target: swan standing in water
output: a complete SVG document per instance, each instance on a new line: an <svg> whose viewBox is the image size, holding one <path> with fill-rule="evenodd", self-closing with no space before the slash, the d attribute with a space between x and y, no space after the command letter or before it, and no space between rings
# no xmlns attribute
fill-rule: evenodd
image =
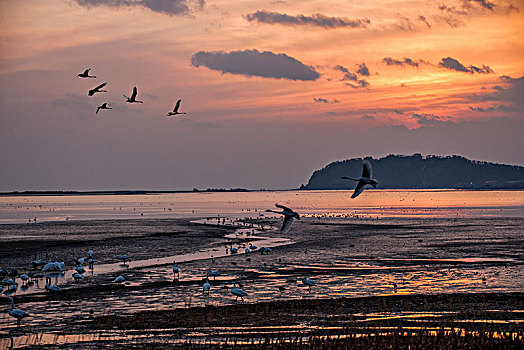
<svg viewBox="0 0 524 350"><path fill-rule="evenodd" d="M8 310L8 314L13 317L17 319L17 325L20 326L20 322L23 318L31 316L30 315L30 314L22 310L18 309L14 309L14 301L12 297L10 297L11 304L11 308Z"/></svg>
<svg viewBox="0 0 524 350"><path fill-rule="evenodd" d="M208 277L206 275L206 279L204 284L203 285L203 294L209 294L210 288L211 290L211 285L210 285Z"/></svg>
<svg viewBox="0 0 524 350"><path fill-rule="evenodd" d="M307 286L308 286L308 290L311 291L311 287L314 286L316 286L316 283L312 280L306 277L303 277L302 279L302 283Z"/></svg>
<svg viewBox="0 0 524 350"><path fill-rule="evenodd" d="M280 233L287 233L289 230L294 219L296 218L300 221L300 217L298 213L287 207L279 204L275 203L275 207L283 209L283 211L278 211L267 209L266 212L271 212L279 214L284 215L284 219L282 229L281 227Z"/></svg>
<svg viewBox="0 0 524 350"><path fill-rule="evenodd" d="M375 189L378 184L377 180L372 178L372 168L370 162L367 160L363 160L363 167L362 176L358 178L352 178L344 176L340 177L343 179L347 179L359 182L358 183L351 198L355 198L362 193L366 186L367 185L372 185Z"/></svg>
<svg viewBox="0 0 524 350"><path fill-rule="evenodd" d="M138 87L134 86L133 91L131 97L129 97L125 95L123 95L127 100L124 102L133 103L143 103L143 101L140 101L136 100L137 92L137 88Z"/></svg>
<svg viewBox="0 0 524 350"><path fill-rule="evenodd" d="M237 301L239 297L240 297L243 302L243 297L248 295L245 291L235 286L237 285L234 282L233 289L232 287L230 291L233 295L237 296L236 297L235 301Z"/></svg>
<svg viewBox="0 0 524 350"><path fill-rule="evenodd" d="M120 283L125 281L125 277L122 275L119 276L112 281L115 283Z"/></svg>
<svg viewBox="0 0 524 350"><path fill-rule="evenodd" d="M173 261L173 268L174 280L180 279L180 269L177 265L176 267L176 261Z"/></svg>
<svg viewBox="0 0 524 350"><path fill-rule="evenodd" d="M118 259L122 260L124 265L126 265L126 261L131 259L130 258L130 257L128 253L121 255Z"/></svg>
<svg viewBox="0 0 524 350"><path fill-rule="evenodd" d="M168 112L167 116L171 116L181 114L186 114L186 112L178 112L179 106L180 108L181 100L180 98L176 103L175 107L174 107L173 111Z"/></svg>

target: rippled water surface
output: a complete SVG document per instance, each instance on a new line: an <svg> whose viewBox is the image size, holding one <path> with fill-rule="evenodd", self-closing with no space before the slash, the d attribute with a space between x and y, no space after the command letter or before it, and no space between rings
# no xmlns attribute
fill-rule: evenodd
<svg viewBox="0 0 524 350"><path fill-rule="evenodd" d="M68 225L57 227L57 238L77 222L103 219L112 224L118 219L163 219L191 217L195 225L230 226L230 232L212 243L185 247L187 252L132 260L125 264L117 260L95 264L93 269L87 269L84 282L74 283L71 277L74 266L68 263L63 273L52 275L52 281L71 293L66 298L45 296L43 273L31 287L19 286L14 298L29 297L20 307L31 313L19 330L5 307L0 314L0 347L9 346L11 333L15 347L30 344L56 344L130 337L135 340L147 335L103 332L78 336L59 333L73 321L88 320L94 316L210 305L228 305L240 302L229 292L234 281L248 293L243 302L252 303L263 301L412 294L496 292L520 292L524 290L522 227L524 223L524 191L373 191L366 192L356 200L348 199L348 191L305 191L230 193L195 193L115 196L61 196L1 197L0 216L1 223L26 223L32 225L48 221L62 221ZM278 234L280 219L266 216L265 209L271 208L275 202L288 205L302 214L303 220L295 222L287 235ZM410 318L443 316L412 313L375 315L370 313L358 316L363 323L376 317ZM25 225L6 225L1 239L7 242L16 239ZM210 278L211 292L203 295L202 286L208 268L220 271L220 277ZM218 329L184 330L185 337L204 337ZM249 245L273 248L271 253L244 252ZM180 281L173 281L172 260L181 268ZM118 273L126 275L126 282L117 286L111 282ZM264 219L264 225L245 223L237 218ZM302 277L311 278L317 284L311 289L303 284ZM39 239L37 230L23 239ZM232 255L230 247L238 247L238 253ZM116 257L122 252L116 250L110 254ZM228 332L244 332L240 327Z"/></svg>

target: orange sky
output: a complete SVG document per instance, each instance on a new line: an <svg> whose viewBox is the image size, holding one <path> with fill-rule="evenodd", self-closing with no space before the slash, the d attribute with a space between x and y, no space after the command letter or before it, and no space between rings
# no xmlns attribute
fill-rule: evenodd
<svg viewBox="0 0 524 350"><path fill-rule="evenodd" d="M0 160L14 165L0 177L0 190L27 189L107 189L121 186L168 189L191 188L195 186L233 186L282 188L300 186L314 170L333 160L365 156L382 156L390 153L459 154L476 159L524 165L523 120L524 24L524 1L461 0L457 1L211 1L185 0L145 1L101 0L0 1L0 81L1 145ZM164 117L178 98L182 98L181 110L189 113L182 120ZM129 95L136 84L143 106L125 104L122 94ZM88 97L87 91L102 82L108 82L107 93ZM110 102L115 109L96 116L94 112L102 102ZM97 79L75 78L84 68L91 68ZM131 178L123 182L112 180L126 175ZM196 53L207 54L205 61ZM79 175L76 171L98 176Z"/></svg>

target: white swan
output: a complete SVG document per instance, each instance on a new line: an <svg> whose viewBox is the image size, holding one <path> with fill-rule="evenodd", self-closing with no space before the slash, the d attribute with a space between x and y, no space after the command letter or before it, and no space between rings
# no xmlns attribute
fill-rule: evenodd
<svg viewBox="0 0 524 350"><path fill-rule="evenodd" d="M205 283L203 285L203 294L209 294L210 288L211 290L211 285L210 285L208 277L206 277Z"/></svg>
<svg viewBox="0 0 524 350"><path fill-rule="evenodd" d="M96 113L97 115L100 109L113 109L111 108L110 108L110 104L108 103L103 103L103 104L97 107Z"/></svg>
<svg viewBox="0 0 524 350"><path fill-rule="evenodd" d="M316 283L312 280L306 277L303 277L302 279L302 283L307 286L310 291L312 286L316 286Z"/></svg>
<svg viewBox="0 0 524 350"><path fill-rule="evenodd" d="M98 86L88 91L88 95L91 96L92 96L96 93L103 92L108 92L105 90L101 90L103 87L107 85L107 83L103 83Z"/></svg>
<svg viewBox="0 0 524 350"><path fill-rule="evenodd" d="M235 286L237 285L234 282L233 289L232 287L230 291L233 295L237 296L236 297L235 301L237 301L239 297L240 297L243 302L243 297L248 295L245 291Z"/></svg>
<svg viewBox="0 0 524 350"><path fill-rule="evenodd" d="M143 103L143 101L140 101L136 100L137 92L137 88L138 87L134 86L133 91L131 97L129 97L125 95L124 96L127 100L124 102L133 103Z"/></svg>
<svg viewBox="0 0 524 350"><path fill-rule="evenodd" d="M125 281L125 277L122 275L119 276L112 281L115 283L120 283Z"/></svg>
<svg viewBox="0 0 524 350"><path fill-rule="evenodd" d="M167 116L171 116L181 114L186 114L186 112L178 112L179 106L180 108L181 100L180 98L176 103L175 107L174 107L173 111L169 112L168 112Z"/></svg>
<svg viewBox="0 0 524 350"><path fill-rule="evenodd" d="M96 78L96 76L93 76L89 75L89 70L90 72L91 68L87 69L82 73L80 73L76 76L78 77L85 78Z"/></svg>
<svg viewBox="0 0 524 350"><path fill-rule="evenodd" d="M375 189L378 184L377 180L372 178L372 168L370 162L367 160L363 160L363 167L362 176L358 178L352 178L344 176L340 177L343 179L347 179L359 182L358 183L351 198L355 198L362 193L366 186L367 185L372 185Z"/></svg>
<svg viewBox="0 0 524 350"><path fill-rule="evenodd" d="M300 221L300 217L298 213L287 207L279 204L275 202L275 206L279 208L283 209L283 211L276 211L268 209L267 208L266 212L271 212L279 214L284 215L284 219L282 229L281 227L280 233L284 233L288 232L294 219L296 218Z"/></svg>
<svg viewBox="0 0 524 350"><path fill-rule="evenodd" d="M8 314L13 317L17 319L17 325L20 326L20 322L23 318L31 316L30 315L30 314L22 310L18 309L14 309L14 301L12 297L10 297L11 304L11 308L8 310Z"/></svg>

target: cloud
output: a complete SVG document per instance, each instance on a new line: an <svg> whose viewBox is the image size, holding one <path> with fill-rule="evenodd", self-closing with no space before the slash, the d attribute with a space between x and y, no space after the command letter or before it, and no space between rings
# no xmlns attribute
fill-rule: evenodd
<svg viewBox="0 0 524 350"><path fill-rule="evenodd" d="M495 6L495 4L486 0L469 0L469 2L474 2L478 4L482 7L489 10L493 10Z"/></svg>
<svg viewBox="0 0 524 350"><path fill-rule="evenodd" d="M78 5L90 8L91 7L99 7L101 6L117 8L124 7L139 7L146 8L152 11L172 16L173 15L184 15L190 12L189 6L187 0L75 0ZM196 0L196 8L201 10L205 4L204 0Z"/></svg>
<svg viewBox="0 0 524 350"><path fill-rule="evenodd" d="M317 98L313 98L315 102L322 103L337 103L341 102L336 99L331 100L331 101L327 99L323 98L319 98L321 97Z"/></svg>
<svg viewBox="0 0 524 350"><path fill-rule="evenodd" d="M347 86L354 88L365 88L371 85L367 81L363 79L359 79L358 74L369 76L369 71L365 63L359 64L359 70L355 73L352 72L344 66L338 65L333 68L344 73L342 79L339 81L352 81L356 83L346 83Z"/></svg>
<svg viewBox="0 0 524 350"><path fill-rule="evenodd" d="M437 66L444 68L457 71L471 73L475 72L480 74L484 74L493 73L493 70L488 66L484 65L483 64L481 68L471 65L468 67L466 67L457 60L450 57L442 59Z"/></svg>
<svg viewBox="0 0 524 350"><path fill-rule="evenodd" d="M361 63L363 64L359 64L359 69L357 71L358 74L365 76L370 76L370 72L365 63Z"/></svg>
<svg viewBox="0 0 524 350"><path fill-rule="evenodd" d="M412 113L412 118L416 120L420 125L431 126L438 125L444 123L453 123L453 117L445 116L440 116L432 114L427 114L423 113L423 114Z"/></svg>
<svg viewBox="0 0 524 350"><path fill-rule="evenodd" d="M368 114L364 115L360 118L363 120L371 121L375 121L377 119L374 116L370 115L366 115Z"/></svg>
<svg viewBox="0 0 524 350"><path fill-rule="evenodd" d="M514 110L514 109L508 106L504 105L497 105L495 106L491 106L486 108L480 107L475 107L469 106L469 109L476 112L492 112L497 111L510 112Z"/></svg>
<svg viewBox="0 0 524 350"><path fill-rule="evenodd" d="M498 86L493 87L493 90L488 93L480 94L474 94L467 97L469 101L479 102L498 101L506 104L511 104L510 109L505 112L520 112L524 111L524 99L521 97L524 96L524 76L517 78L513 78L505 75L498 78L506 84L505 88ZM489 108L483 110L489 112ZM471 109L477 111L482 111L475 109Z"/></svg>
<svg viewBox="0 0 524 350"><path fill-rule="evenodd" d="M328 17L321 14L313 14L312 16L298 15L294 16L280 13L262 10L260 10L246 15L246 19L251 22L254 22L270 24L277 24L293 26L307 26L320 27L326 29L341 28L366 28L371 22L368 18L352 20L347 18L337 17Z"/></svg>
<svg viewBox="0 0 524 350"><path fill-rule="evenodd" d="M406 31L407 30L412 31L414 30L414 26L412 22L409 18L396 14L399 16L400 20L400 22L396 24L396 25L398 29Z"/></svg>
<svg viewBox="0 0 524 350"><path fill-rule="evenodd" d="M396 59L394 59L390 57L384 57L382 61L388 65L408 66L419 67L420 64L429 64L429 63L423 60L419 60L415 61L410 58L405 58L405 56L402 60Z"/></svg>
<svg viewBox="0 0 524 350"><path fill-rule="evenodd" d="M195 67L205 66L210 69L232 74L270 78L309 81L313 81L319 79L319 73L312 67L304 64L296 59L285 54L276 54L269 51L259 52L257 49L249 50L226 52L212 52L200 51L193 55L191 59L191 64Z"/></svg>

